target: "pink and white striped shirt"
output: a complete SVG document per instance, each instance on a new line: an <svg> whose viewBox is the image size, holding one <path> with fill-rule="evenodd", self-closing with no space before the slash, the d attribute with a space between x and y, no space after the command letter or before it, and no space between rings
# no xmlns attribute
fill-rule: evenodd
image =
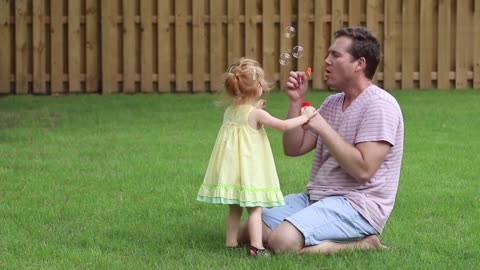
<svg viewBox="0 0 480 270"><path fill-rule="evenodd" d="M386 141L392 146L384 161L369 182L365 184L361 184L343 170L318 136L316 150L310 180L306 188L312 200L318 200L331 196L344 196L352 205L378 232L382 233L390 214L393 209L398 188L403 152L404 130L403 116L399 105L393 96L375 85L371 85L360 94L344 112L342 109L344 98L344 92L328 96L318 111L326 120L342 137L347 142L354 145L358 143L370 141ZM311 134L316 135L310 130Z"/></svg>

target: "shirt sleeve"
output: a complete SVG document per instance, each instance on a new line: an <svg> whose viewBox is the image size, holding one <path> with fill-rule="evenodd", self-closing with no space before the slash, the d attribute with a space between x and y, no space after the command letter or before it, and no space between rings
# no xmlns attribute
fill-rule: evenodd
<svg viewBox="0 0 480 270"><path fill-rule="evenodd" d="M355 141L355 144L363 142L376 141L387 141L391 146L395 146L395 139L401 116L399 111L396 106L387 100L383 99L377 99L370 104L361 120Z"/></svg>

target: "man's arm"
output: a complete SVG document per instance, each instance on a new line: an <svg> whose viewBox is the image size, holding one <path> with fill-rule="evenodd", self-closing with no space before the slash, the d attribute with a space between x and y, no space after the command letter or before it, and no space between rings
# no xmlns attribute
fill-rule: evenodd
<svg viewBox="0 0 480 270"><path fill-rule="evenodd" d="M318 114L309 121L307 126L316 131L322 139L323 142L333 156L344 170L353 177L360 183L367 183L373 176L385 159L391 147L389 143L385 141L380 141L364 142L353 145L346 142L327 122L322 116Z"/></svg>
<svg viewBox="0 0 480 270"><path fill-rule="evenodd" d="M307 133L303 127L298 127L283 133L283 146L285 154L289 156L300 156L310 151L315 147L316 141L316 137ZM308 81L304 73L302 72L295 72L291 71L286 85L287 93L290 99L289 112L288 110L287 119L298 117L301 111L301 105L304 100L307 91Z"/></svg>
<svg viewBox="0 0 480 270"><path fill-rule="evenodd" d="M284 153L288 156L300 156L314 149L316 142L317 137L308 133L302 126L294 128L284 132L283 137L283 143ZM289 119L297 117L300 113L301 107L301 103L299 104L291 102L287 117Z"/></svg>

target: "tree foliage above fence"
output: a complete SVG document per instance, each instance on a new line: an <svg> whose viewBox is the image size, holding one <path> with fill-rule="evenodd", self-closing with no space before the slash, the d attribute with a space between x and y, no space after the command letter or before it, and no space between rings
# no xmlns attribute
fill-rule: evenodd
<svg viewBox="0 0 480 270"><path fill-rule="evenodd" d="M0 0L0 94L42 94L98 92L102 93L171 92L203 92L220 90L222 75L231 62L243 56L254 58L260 61L266 70L267 78L282 87L290 70L303 70L312 66L311 87L324 90L323 61L335 31L344 26L366 26L377 36L382 46L384 56L375 77L375 82L387 89L434 88L480 88L480 0L232 0L4 0ZM286 65L279 64L279 57L282 52L289 52L295 44L305 47L304 56ZM284 38L284 28L292 25L297 31L294 38Z"/></svg>

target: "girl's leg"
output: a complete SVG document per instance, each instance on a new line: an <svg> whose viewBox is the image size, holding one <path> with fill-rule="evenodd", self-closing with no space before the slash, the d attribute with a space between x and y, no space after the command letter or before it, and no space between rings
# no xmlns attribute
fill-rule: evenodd
<svg viewBox="0 0 480 270"><path fill-rule="evenodd" d="M249 219L248 217L247 223L250 241L250 245L258 249L264 249L262 238L262 228L263 224L262 219L262 207L247 207L247 210L249 214Z"/></svg>
<svg viewBox="0 0 480 270"><path fill-rule="evenodd" d="M240 223L239 238L240 243L246 244L250 243L250 238L248 224L248 219ZM264 247L267 244L269 236L272 232L272 231L262 220L262 235Z"/></svg>
<svg viewBox="0 0 480 270"><path fill-rule="evenodd" d="M230 205L230 208L229 213L227 217L226 224L226 244L224 244L228 247L234 247L238 245L237 237L241 218L243 209L238 205Z"/></svg>

